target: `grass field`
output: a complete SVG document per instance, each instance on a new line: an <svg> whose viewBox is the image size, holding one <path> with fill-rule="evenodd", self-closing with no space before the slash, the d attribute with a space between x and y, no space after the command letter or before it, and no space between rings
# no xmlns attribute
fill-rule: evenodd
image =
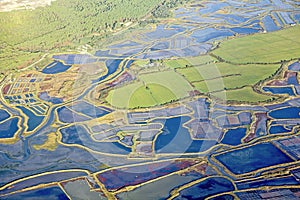
<svg viewBox="0 0 300 200"><path fill-rule="evenodd" d="M129 108L144 107L150 107L163 104L177 99L173 92L169 89L161 85L155 84L147 84L147 86L141 87L136 90L132 95L129 100Z"/></svg>
<svg viewBox="0 0 300 200"><path fill-rule="evenodd" d="M152 83L161 85L169 89L179 98L184 97L188 95L188 92L192 90L192 88L188 82L181 76L174 71L170 70L171 71L164 71L155 73L145 74L141 75L139 78L147 84L151 84Z"/></svg>
<svg viewBox="0 0 300 200"><path fill-rule="evenodd" d="M208 55L204 55L202 56L193 57L183 58L175 59L165 60L164 63L166 67L173 69L181 68L185 68L186 66L197 65L202 65L211 62L215 61L216 59Z"/></svg>
<svg viewBox="0 0 300 200"><path fill-rule="evenodd" d="M135 107L148 107L156 105L156 101L152 95L151 94L149 89L145 89L147 88L144 86L142 86L140 87L134 91L133 91L131 96L129 96L127 105L123 105L122 107L134 108Z"/></svg>
<svg viewBox="0 0 300 200"><path fill-rule="evenodd" d="M260 94L259 94L254 91L253 91L252 87L244 87L244 88L232 90L225 91L213 93L212 96L214 96L220 98L224 100L231 101L246 102L254 103L262 101L272 100L273 97L268 95Z"/></svg>
<svg viewBox="0 0 300 200"><path fill-rule="evenodd" d="M227 61L238 63L272 63L279 62L282 60L288 60L296 58L300 58L300 25L275 32L264 34L257 34L234 39L225 41L221 43L219 48L213 51L212 53L218 56Z"/></svg>
<svg viewBox="0 0 300 200"><path fill-rule="evenodd" d="M216 80L206 81L196 82L192 83L196 90L198 90L203 93L207 93L209 92L223 90L224 88L224 84L222 80L223 79L214 79Z"/></svg>
<svg viewBox="0 0 300 200"><path fill-rule="evenodd" d="M214 63L210 64L204 65L197 67L192 67L177 69L177 72L184 76L187 80L195 86L195 88L204 93L217 91L225 89L229 89L240 88L246 86L253 86L261 80L263 80L274 74L280 66L279 64L265 65L254 65L256 64L248 65L234 65L226 63Z"/></svg>
<svg viewBox="0 0 300 200"><path fill-rule="evenodd" d="M140 67L145 67L148 63L149 65L149 61L147 60L135 60L134 63L134 65Z"/></svg>
<svg viewBox="0 0 300 200"><path fill-rule="evenodd" d="M147 74L144 74L139 77L140 81L114 90L109 92L108 96L106 99L108 103L116 107L121 108L136 108L149 107L159 105L179 99L185 97L189 95L189 91L192 91L193 89L185 79L174 71L162 71L164 72L159 72Z"/></svg>
<svg viewBox="0 0 300 200"><path fill-rule="evenodd" d="M106 99L108 103L109 102L112 105L119 108L128 108L129 106L129 102L130 98L133 98L132 95L134 92L140 88L145 87L142 82L136 82L138 83L134 83L121 87L109 92L109 93ZM151 98L148 98L148 93L143 93L145 94L140 93L141 97L143 95L147 96L144 99L145 104L150 104L155 101ZM136 94L136 98L139 99L138 94Z"/></svg>

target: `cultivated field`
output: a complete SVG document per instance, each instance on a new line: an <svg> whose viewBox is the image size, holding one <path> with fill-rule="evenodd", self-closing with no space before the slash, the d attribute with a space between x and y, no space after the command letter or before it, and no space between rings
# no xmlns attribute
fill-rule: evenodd
<svg viewBox="0 0 300 200"><path fill-rule="evenodd" d="M252 88L248 86L240 89L230 90L219 92L212 93L212 97L213 96L220 98L224 100L231 101L250 102L250 103L259 102L270 100L272 100L273 97L268 95L263 94L259 94L255 92Z"/></svg>
<svg viewBox="0 0 300 200"><path fill-rule="evenodd" d="M225 63L214 63L195 67L189 67L185 68L177 69L177 72L183 76L198 90L203 93L212 92L218 91L226 89L234 89L243 87L248 86L253 86L261 80L263 80L273 75L280 66L278 64L262 65L253 64L249 65L236 65Z"/></svg>
<svg viewBox="0 0 300 200"><path fill-rule="evenodd" d="M288 60L296 58L299 58L300 46L300 39L299 35L300 29L300 25L295 25L297 26L286 29L266 34L258 34L234 39L226 41L221 43L219 48L212 52L216 55L227 61L238 63L270 63L279 62L282 60Z"/></svg>
<svg viewBox="0 0 300 200"><path fill-rule="evenodd" d="M197 66L202 65L216 61L216 59L215 58L208 55L202 55L204 56L190 57L175 59L165 60L164 63L166 67L178 69L176 68L184 68L190 66Z"/></svg>
<svg viewBox="0 0 300 200"><path fill-rule="evenodd" d="M138 82L116 89L110 92L106 100L112 105L116 107L123 108L131 108L146 107L158 105L177 100L184 97L188 96L189 91L192 91L193 89L185 79L174 71L162 71L164 72L159 72L141 75Z"/></svg>

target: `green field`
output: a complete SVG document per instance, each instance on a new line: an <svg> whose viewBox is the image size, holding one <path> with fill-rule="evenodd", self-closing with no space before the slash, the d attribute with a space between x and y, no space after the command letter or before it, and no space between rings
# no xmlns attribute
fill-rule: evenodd
<svg viewBox="0 0 300 200"><path fill-rule="evenodd" d="M202 81L208 79L214 78L222 76L216 64L209 64L207 65L203 65L199 67L191 67L176 69L176 73L177 72L185 77L189 82L193 82Z"/></svg>
<svg viewBox="0 0 300 200"><path fill-rule="evenodd" d="M273 75L277 71L280 66L279 64L265 65L258 65L254 64L248 65L234 65L226 63L214 63L212 64L204 65L197 67L192 67L177 69L177 72L183 76L191 83L195 86L195 88L204 93L217 91L225 89L229 89L240 88L246 86L253 86L261 80L263 80Z"/></svg>
<svg viewBox="0 0 300 200"><path fill-rule="evenodd" d="M275 32L264 34L263 33L254 35L237 38L225 41L221 43L219 48L213 51L212 53L218 56L227 61L238 63L272 63L279 62L282 60L289 60L297 58L300 58L300 36L300 25L295 25L297 26Z"/></svg>
<svg viewBox="0 0 300 200"><path fill-rule="evenodd" d="M164 60L164 65L169 68L174 69L180 68L184 68L188 66L197 65L201 65L206 64L217 60L215 58L208 55L202 55L204 56L190 57L186 58L172 59L168 60Z"/></svg>
<svg viewBox="0 0 300 200"><path fill-rule="evenodd" d="M232 90L225 91L212 93L212 97L213 96L217 97L223 100L230 101L250 103L254 103L261 102L269 100L273 100L275 98L272 96L261 94L259 94L254 91L253 91L252 87L244 87L244 88Z"/></svg>
<svg viewBox="0 0 300 200"><path fill-rule="evenodd" d="M127 100L129 102L122 102L122 104L118 106L120 107L127 108L125 107L132 108L142 106L143 106L147 107L156 105L156 101L152 95L151 94L149 89L146 89L146 87L142 85L143 86L138 87L136 90L132 91L131 95L129 96ZM123 103L127 103L127 105L125 104ZM125 98L124 99L125 101Z"/></svg>
<svg viewBox="0 0 300 200"><path fill-rule="evenodd" d="M171 102L172 100L177 99L173 92L167 88L161 85L155 84L147 84L147 86L138 88L132 95L129 100L129 108L144 107L149 107L163 104L167 102Z"/></svg>
<svg viewBox="0 0 300 200"><path fill-rule="evenodd" d="M144 74L139 77L140 79L141 80L147 84L152 84L150 83L161 85L171 90L174 94L176 97L181 98L187 96L189 91L193 90L192 89L191 85L181 76L175 72L170 70L166 71L165 71L154 73Z"/></svg>
<svg viewBox="0 0 300 200"><path fill-rule="evenodd" d="M183 77L173 71L162 71L164 72L159 72L147 74L144 74L139 77L140 82L133 83L123 87L115 89L110 91L106 99L108 103L116 107L121 108L138 108L155 106L164 104L168 102L174 101L189 95L189 91L194 90Z"/></svg>

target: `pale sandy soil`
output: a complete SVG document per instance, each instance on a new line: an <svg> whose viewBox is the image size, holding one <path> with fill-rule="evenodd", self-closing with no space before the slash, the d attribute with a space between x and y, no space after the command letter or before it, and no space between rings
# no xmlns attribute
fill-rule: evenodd
<svg viewBox="0 0 300 200"><path fill-rule="evenodd" d="M53 0L0 0L0 12L5 12L14 10L27 9L34 9L38 7L49 5L50 5Z"/></svg>

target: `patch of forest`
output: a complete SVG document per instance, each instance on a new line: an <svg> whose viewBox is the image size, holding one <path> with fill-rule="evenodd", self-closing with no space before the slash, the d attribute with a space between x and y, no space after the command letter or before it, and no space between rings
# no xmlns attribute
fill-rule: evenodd
<svg viewBox="0 0 300 200"><path fill-rule="evenodd" d="M14 68L18 67L20 68L39 59L43 53L68 49L73 49L82 44L92 43L105 37L110 33L118 30L140 20L145 16L158 7L162 2L162 0L101 0L59 0L53 2L51 6L41 7L34 10L19 10L8 12L1 12L0 15L0 69Z"/></svg>

